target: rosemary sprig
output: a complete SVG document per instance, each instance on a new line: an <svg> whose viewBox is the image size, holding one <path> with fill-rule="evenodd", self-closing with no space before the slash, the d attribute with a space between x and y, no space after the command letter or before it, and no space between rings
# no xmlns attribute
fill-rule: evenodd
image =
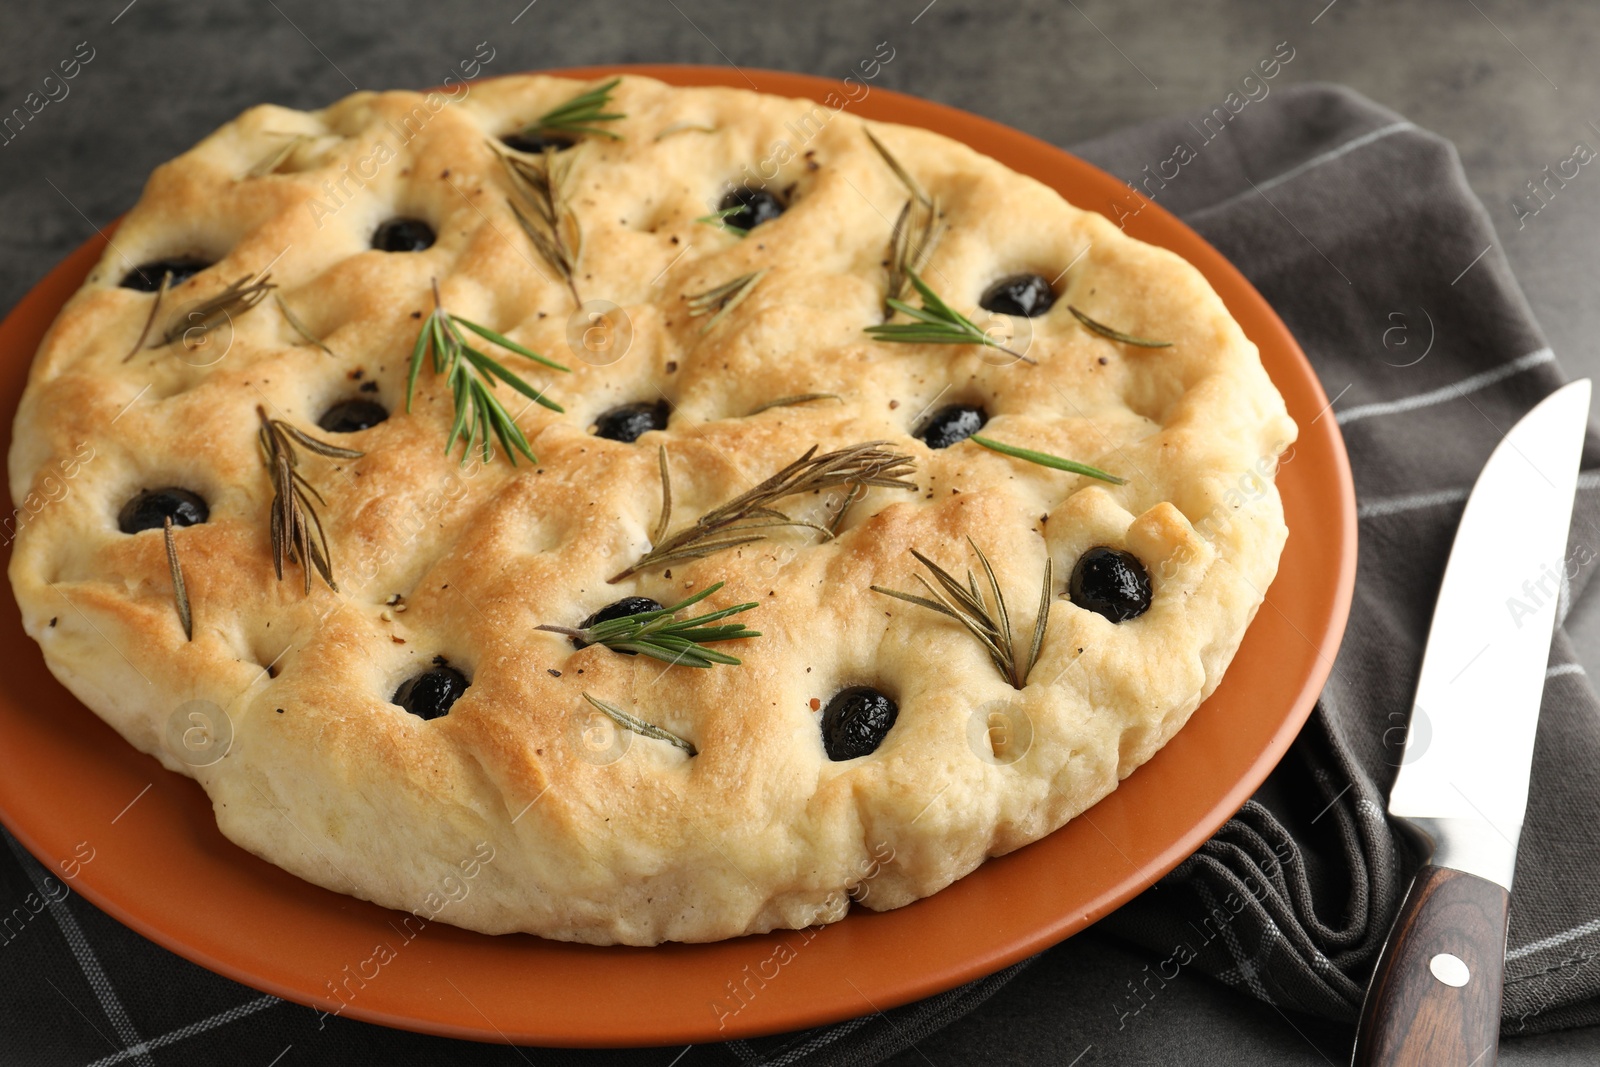
<svg viewBox="0 0 1600 1067"><path fill-rule="evenodd" d="M783 397L765 402L748 413L747 417L753 416L773 408L797 405L823 399L843 400L838 394L828 393L807 393Z"/></svg>
<svg viewBox="0 0 1600 1067"><path fill-rule="evenodd" d="M969 537L968 541L982 564L989 587L989 600L981 590L976 577L969 568L965 587L949 573L914 548L910 552L933 576L938 585L931 583L919 573L915 576L935 599L872 585L874 591L934 610L956 620L979 640L1004 678L1016 689L1022 689L1039 655L1048 626L1053 576L1051 562L1047 555L1039 605L1026 658L1019 660L1010 617L998 580L987 557Z"/></svg>
<svg viewBox="0 0 1600 1067"><path fill-rule="evenodd" d="M486 463L493 459L492 431L515 466L515 450L537 463L525 435L492 391L501 380L523 395L553 411L564 412L563 408L496 360L469 344L461 330L461 326L507 350L556 370L570 373L569 369L495 332L444 310L436 279L433 283L435 308L423 323L412 352L406 397L406 411L411 411L416 385L426 355L431 350L434 373L447 378L455 396L454 419L445 448L447 454L459 438L463 441L462 464L477 444Z"/></svg>
<svg viewBox="0 0 1600 1067"><path fill-rule="evenodd" d="M617 707L592 696L584 691L583 696L592 705L613 720L618 726L649 738L665 741L681 749L690 757L697 755L697 748L686 739L636 717Z"/></svg>
<svg viewBox="0 0 1600 1067"><path fill-rule="evenodd" d="M1146 348L1160 348L1172 346L1172 342L1150 340L1130 335L1107 326L1093 319L1074 306L1069 305L1068 309L1080 323L1092 332L1121 343Z"/></svg>
<svg viewBox="0 0 1600 1067"><path fill-rule="evenodd" d="M742 238L748 236L749 230L728 222L727 218L748 210L743 204L719 210L698 218L694 221L717 227Z"/></svg>
<svg viewBox="0 0 1600 1067"><path fill-rule="evenodd" d="M365 453L331 445L308 435L283 420L269 418L264 407L258 405L256 410L260 419L259 442L274 488L270 525L273 557L277 579L282 580L285 559L301 564L304 574L304 593L309 595L314 567L331 589L338 589L332 570L326 534L312 501L325 505L326 501L298 470L300 459L296 450L297 446L328 458L357 459Z"/></svg>
<svg viewBox="0 0 1600 1067"><path fill-rule="evenodd" d="M785 526L811 528L831 537L831 532L815 524L793 519L772 506L790 495L823 490L842 485L877 486L913 490L918 486L904 477L913 471L913 459L885 448L886 441L870 441L817 456L817 446L748 491L701 516L695 523L656 543L652 549L632 565L607 580L612 584L646 568L707 556L732 547L764 539L766 529ZM670 506L670 479L662 462L664 514Z"/></svg>
<svg viewBox="0 0 1600 1067"><path fill-rule="evenodd" d="M225 322L231 321L233 315L245 313L264 299L268 292L277 288L276 284L270 282L270 270L264 270L254 275L240 277L216 295L198 304L183 316L183 320L172 324L162 337L161 345L168 345L197 330L203 334Z"/></svg>
<svg viewBox="0 0 1600 1067"><path fill-rule="evenodd" d="M747 629L740 623L713 626L709 624L760 606L755 602L745 603L684 619L677 618L677 613L715 593L725 584L717 582L671 607L603 621L583 630L547 624L535 629L567 635L582 645L600 644L617 651L640 653L670 664L709 669L715 664L740 665L741 659L706 647L708 643L762 636L760 632Z"/></svg>
<svg viewBox="0 0 1600 1067"><path fill-rule="evenodd" d="M293 330L309 343L318 348L328 355L337 358L337 354L320 339L315 336L309 329L292 311L282 298L281 294L275 294L274 298L280 311Z"/></svg>
<svg viewBox="0 0 1600 1067"><path fill-rule="evenodd" d="M1094 467L1053 455L999 442L979 435L974 434L968 438L983 447L1010 456L1026 460L1050 468L1092 477L1118 485L1126 484L1126 479L1116 476Z"/></svg>
<svg viewBox="0 0 1600 1067"><path fill-rule="evenodd" d="M908 323L892 323L866 327L864 331L878 341L917 344L978 344L995 348L1030 364L1036 361L1001 344L978 328L974 323L945 303L913 270L907 269L906 274L922 298L923 306L917 309L897 299L890 299L886 302L895 310L905 313L915 321Z"/></svg>
<svg viewBox="0 0 1600 1067"><path fill-rule="evenodd" d="M173 275L171 271L165 271L145 323L134 345L125 356L121 362L125 363L130 361L144 345L149 335L161 306L170 288Z"/></svg>
<svg viewBox="0 0 1600 1067"><path fill-rule="evenodd" d="M193 623L191 607L176 550L173 522L170 515L164 518L164 537L166 553L172 582L176 608L187 639L193 641Z"/></svg>
<svg viewBox="0 0 1600 1067"><path fill-rule="evenodd" d="M577 216L566 200L563 190L572 159L561 161L553 148L547 147L538 158L531 158L506 150L495 142L490 142L507 173L517 197L506 200L518 222L539 254L567 285L577 305L583 305L575 281L583 247L583 231Z"/></svg>
<svg viewBox="0 0 1600 1067"><path fill-rule="evenodd" d="M747 298L767 272L767 267L760 270L746 274L714 288L693 296L684 295L692 318L712 313L712 318L701 327L702 336L707 333L730 312Z"/></svg>
<svg viewBox="0 0 1600 1067"><path fill-rule="evenodd" d="M864 130L866 137L912 196L901 209L892 231L889 250L889 264L884 306L885 318L891 317L895 309L891 301L900 299L910 272L921 270L931 255L937 234L938 204L909 173L883 144L868 130Z"/></svg>
<svg viewBox="0 0 1600 1067"><path fill-rule="evenodd" d="M550 133L583 134L590 133L616 140L622 139L621 135L594 124L619 120L626 117L624 113L606 112L611 93L621 81L620 76L583 92L543 114L519 132L519 136L531 138Z"/></svg>

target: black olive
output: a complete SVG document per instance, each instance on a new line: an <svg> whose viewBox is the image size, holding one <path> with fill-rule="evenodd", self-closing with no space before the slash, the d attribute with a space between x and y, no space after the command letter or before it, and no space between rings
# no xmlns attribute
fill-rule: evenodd
<svg viewBox="0 0 1600 1067"><path fill-rule="evenodd" d="M156 292L160 289L164 275L171 274L169 287L174 287L201 271L211 266L209 262L191 257L175 257L175 258L153 261L135 267L124 276L119 286L141 292Z"/></svg>
<svg viewBox="0 0 1600 1067"><path fill-rule="evenodd" d="M946 448L965 440L984 426L988 418L982 408L969 405L950 405L936 411L915 434L931 448Z"/></svg>
<svg viewBox="0 0 1600 1067"><path fill-rule="evenodd" d="M731 212L721 218L724 224L748 231L759 225L777 218L784 212L786 205L777 196L763 188L744 186L730 191L719 204L719 212Z"/></svg>
<svg viewBox="0 0 1600 1067"><path fill-rule="evenodd" d="M979 302L981 307L992 312L1014 316L1033 317L1044 314L1055 302L1056 296L1049 281L1037 274L1019 274L1004 278L990 286L983 294Z"/></svg>
<svg viewBox="0 0 1600 1067"><path fill-rule="evenodd" d="M618 600L598 610L583 620L578 628L586 630L599 623L662 609L663 605L651 598L640 596L629 596ZM573 637L573 644L580 649L586 647L588 643ZM629 655L637 654L629 650L617 650Z"/></svg>
<svg viewBox="0 0 1600 1067"><path fill-rule="evenodd" d="M392 703L425 720L431 720L446 714L452 706L465 692L470 684L463 673L447 664L442 657L436 657L435 666L401 684L392 698Z"/></svg>
<svg viewBox="0 0 1600 1067"><path fill-rule="evenodd" d="M603 413L596 419L596 434L601 437L623 442L634 442L646 431L666 429L671 409L665 401L653 402L640 402L618 406Z"/></svg>
<svg viewBox="0 0 1600 1067"><path fill-rule="evenodd" d="M503 136L500 141L516 151L533 154L541 154L547 147L557 152L571 147L576 143L573 139L557 134L536 133L514 133Z"/></svg>
<svg viewBox="0 0 1600 1067"><path fill-rule="evenodd" d="M118 513L118 526L125 534L134 534L144 530L164 528L164 519L170 516L174 526L182 527L206 522L209 516L209 508L204 498L188 490L174 487L142 491L129 500Z"/></svg>
<svg viewBox="0 0 1600 1067"><path fill-rule="evenodd" d="M827 704L822 714L821 727L825 750L831 761L842 761L867 755L875 751L897 719L898 707L894 700L870 686L853 686L840 691Z"/></svg>
<svg viewBox="0 0 1600 1067"><path fill-rule="evenodd" d="M428 249L436 242L435 232L429 224L419 219L402 217L387 220L378 226L373 235L371 242L373 248L388 252L418 252Z"/></svg>
<svg viewBox="0 0 1600 1067"><path fill-rule="evenodd" d="M1068 594L1073 603L1115 622L1128 621L1145 613L1151 605L1152 593L1148 574L1137 557L1125 551L1105 546L1090 548L1081 556L1074 567L1069 583Z"/></svg>
<svg viewBox="0 0 1600 1067"><path fill-rule="evenodd" d="M367 429L386 420L389 413L384 405L374 400L363 398L357 398L339 402L328 408L318 419L318 426L325 431L335 433L351 433Z"/></svg>

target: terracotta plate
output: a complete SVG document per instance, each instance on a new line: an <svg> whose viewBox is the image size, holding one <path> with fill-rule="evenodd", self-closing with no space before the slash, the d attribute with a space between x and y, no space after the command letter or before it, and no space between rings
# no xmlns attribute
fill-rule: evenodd
<svg viewBox="0 0 1600 1067"><path fill-rule="evenodd" d="M1159 207L1149 205L1127 225L1132 235L1175 251L1201 269L1255 344L1303 434L1279 477L1291 533L1276 581L1221 686L1170 744L1101 803L1043 841L996 860L932 898L886 914L857 912L825 929L649 949L576 946L522 935L484 936L433 922L407 942L396 913L306 884L224 840L201 788L134 750L52 679L8 596L0 610L0 645L16 655L0 698L0 818L30 850L88 900L143 935L207 968L283 998L383 1024L458 1037L537 1044L606 1046L702 1042L823 1024L920 999L989 973L1062 940L1129 899L1190 854L1244 802L1282 756L1309 714L1329 670L1346 621L1355 573L1355 506L1348 461L1325 395L1299 347L1261 296L1207 243ZM849 113L936 129L1052 186L1076 205L1107 212L1127 186L1061 150L990 120L874 87ZM6 442L32 354L55 315L101 254L103 234L60 263L0 324L0 409ZM727 85L819 100L842 89L840 82L795 74L707 67L639 66L564 72L591 78L618 70L685 85ZM763 983L743 1005L729 993L748 968Z"/></svg>

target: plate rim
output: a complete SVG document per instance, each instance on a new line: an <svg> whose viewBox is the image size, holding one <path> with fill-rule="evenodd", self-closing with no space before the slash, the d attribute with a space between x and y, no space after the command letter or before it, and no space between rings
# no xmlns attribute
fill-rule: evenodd
<svg viewBox="0 0 1600 1067"><path fill-rule="evenodd" d="M387 1006L358 998L341 1008L342 1015L384 1025L455 1038L564 1046L621 1047L748 1038L839 1021L929 996L996 971L1065 939L1132 898L1199 848L1246 801L1281 759L1311 714L1348 621L1355 581L1357 526L1352 472L1336 420L1328 419L1314 436L1324 446L1338 514L1327 516L1336 550L1330 600L1320 604L1321 645L1289 708L1248 766L1193 823L1116 887L1025 936L1011 935L1005 943L885 985L869 983L874 999L856 987L857 996L753 998L733 1022L714 1029L715 1013L663 1020L659 1002L633 1019L559 1011L494 1022L468 1001L452 1013ZM1185 224L1154 202L1147 201L1124 229L1132 235L1175 251L1200 270L1263 353L1272 347L1299 375L1294 384L1327 410L1327 398L1308 359L1279 317L1236 267ZM1001 123L930 100L874 86L850 108L857 116L926 127L958 140L1008 144L1007 152L1053 160L1079 179L1108 193L1106 208L1074 200L1074 205L1110 216L1111 192L1125 199L1132 187L1063 150ZM274 978L192 943L192 936L157 923L90 866L71 883L89 902L146 938L216 973L290 1001L328 1012L336 1002L308 986ZM793 72L685 64L610 64L518 72L580 78L632 74L679 85L723 85L816 100L841 91L843 81ZM103 229L68 255L26 294L0 323L0 338L50 323L109 243ZM1129 783L1173 747L1171 743L1102 802L1039 842L987 863L940 893L892 912L859 914L825 929L870 938L865 928L876 919L904 914L954 892L974 878L1044 844L1129 791ZM805 932L778 931L728 941L641 949L585 947L531 938L558 962L586 951L636 959L726 954L724 946L769 943ZM35 857L51 855L46 832L15 815L5 784L0 783L0 820ZM440 936L447 944L475 939L503 945L524 935L480 935L448 926ZM327 894L348 903L347 912L376 907L276 872L312 894ZM153 761L147 766L204 796L197 783L162 770ZM150 759L110 732L133 760ZM1312 428L1302 424L1296 452L1310 443ZM110 731L95 714L78 705L83 714ZM1050 184L1046 177L1017 166L1018 171ZM30 369L36 344L23 350ZM16 412L8 408L2 415L8 428ZM791 990L817 985L815 975ZM0 746L0 764L7 760L9 746ZM238 849L250 863L267 865ZM1194 713L1197 719L1215 696Z"/></svg>

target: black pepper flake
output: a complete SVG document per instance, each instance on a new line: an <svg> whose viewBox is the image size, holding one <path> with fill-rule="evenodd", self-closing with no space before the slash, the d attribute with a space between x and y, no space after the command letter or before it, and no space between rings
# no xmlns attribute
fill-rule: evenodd
<svg viewBox="0 0 1600 1067"><path fill-rule="evenodd" d="M348 376L352 381L360 381L364 376L364 369L358 368L351 371Z"/></svg>
<svg viewBox="0 0 1600 1067"><path fill-rule="evenodd" d="M411 311L410 314L410 318L415 319L419 319L422 317L422 313L419 311Z"/></svg>
<svg viewBox="0 0 1600 1067"><path fill-rule="evenodd" d="M668 361L665 367L667 373L675 373L678 368L678 364L677 361Z"/></svg>
<svg viewBox="0 0 1600 1067"><path fill-rule="evenodd" d="M275 709L277 714L285 714L285 710L282 708Z"/></svg>
<svg viewBox="0 0 1600 1067"><path fill-rule="evenodd" d="M562 676L561 672L559 670L552 668L547 668L547 673L554 677L559 678Z"/></svg>
<svg viewBox="0 0 1600 1067"><path fill-rule="evenodd" d="M48 625L50 628L54 628L57 626L59 619L58 617L52 617Z"/></svg>
<svg viewBox="0 0 1600 1067"><path fill-rule="evenodd" d="M359 392L366 392L370 393L379 391L379 384L375 381L366 381L359 388Z"/></svg>

